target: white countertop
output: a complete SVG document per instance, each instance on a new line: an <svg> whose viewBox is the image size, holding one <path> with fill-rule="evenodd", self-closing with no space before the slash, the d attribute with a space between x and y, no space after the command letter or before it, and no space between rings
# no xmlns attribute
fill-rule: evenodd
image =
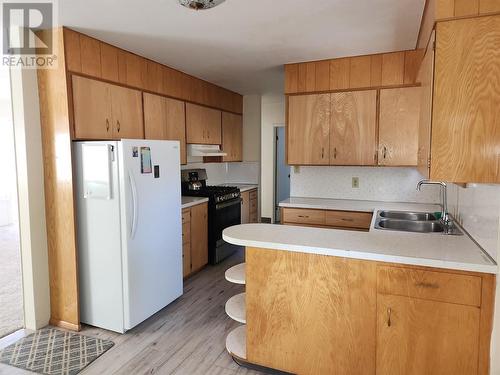
<svg viewBox="0 0 500 375"><path fill-rule="evenodd" d="M182 196L181 203L181 208L184 209L200 204L206 202L208 202L208 198L204 197L196 197L186 196Z"/></svg>
<svg viewBox="0 0 500 375"><path fill-rule="evenodd" d="M226 183L224 184L219 185L222 186L234 186L239 188L240 190L240 192L244 192L250 190L258 188L258 185L256 184L235 183Z"/></svg>
<svg viewBox="0 0 500 375"><path fill-rule="evenodd" d="M485 254L466 233L462 236L446 235L438 233L413 233L374 229L376 211L383 209L402 210L439 211L439 206L417 204L340 200L320 200L316 199L312 202L303 198L291 198L288 203L292 207L362 211L374 211L374 216L369 232L362 232L321 228L266 224L247 224L234 226L224 230L223 235L224 240L235 245L318 254L376 261L489 273L497 274L497 265L488 258Z"/></svg>

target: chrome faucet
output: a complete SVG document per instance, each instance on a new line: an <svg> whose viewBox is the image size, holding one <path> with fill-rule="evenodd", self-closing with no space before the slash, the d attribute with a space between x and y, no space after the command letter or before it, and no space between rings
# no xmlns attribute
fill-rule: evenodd
<svg viewBox="0 0 500 375"><path fill-rule="evenodd" d="M441 208L442 208L440 220L444 227L446 232L448 232L452 229L453 221L449 216L447 204L447 186L445 182L425 180L422 180L417 183L417 191L421 190L422 185L437 185L441 187L442 195L442 201Z"/></svg>

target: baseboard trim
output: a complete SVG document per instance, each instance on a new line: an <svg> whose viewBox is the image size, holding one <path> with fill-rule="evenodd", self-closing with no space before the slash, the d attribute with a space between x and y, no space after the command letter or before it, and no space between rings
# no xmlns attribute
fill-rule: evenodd
<svg viewBox="0 0 500 375"><path fill-rule="evenodd" d="M49 324L53 326L77 332L81 330L81 325L79 324L75 324L60 320L50 319Z"/></svg>

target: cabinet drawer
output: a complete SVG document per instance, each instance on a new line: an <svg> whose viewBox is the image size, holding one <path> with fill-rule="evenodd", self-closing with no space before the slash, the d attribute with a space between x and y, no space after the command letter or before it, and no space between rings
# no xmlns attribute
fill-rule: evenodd
<svg viewBox="0 0 500 375"><path fill-rule="evenodd" d="M325 211L319 210L303 209L287 208L283 208L282 215L283 213L283 222L285 223L290 222L288 223L308 224L325 225Z"/></svg>
<svg viewBox="0 0 500 375"><path fill-rule="evenodd" d="M190 221L190 210L188 209L182 211L182 224L189 223Z"/></svg>
<svg viewBox="0 0 500 375"><path fill-rule="evenodd" d="M255 199L250 198L250 213L257 212L257 200Z"/></svg>
<svg viewBox="0 0 500 375"><path fill-rule="evenodd" d="M249 196L251 200L254 199L256 200L257 198L257 193L258 195L257 189L253 189L255 190L251 190L249 193Z"/></svg>
<svg viewBox="0 0 500 375"><path fill-rule="evenodd" d="M326 226L344 227L355 228L369 229L371 222L373 214L368 212L337 211L326 211Z"/></svg>
<svg viewBox="0 0 500 375"><path fill-rule="evenodd" d="M185 223L183 223L182 228L182 236L183 244L188 243L190 242L191 232L191 226L189 222Z"/></svg>
<svg viewBox="0 0 500 375"><path fill-rule="evenodd" d="M382 266L378 268L377 281L377 288L379 293L399 295L430 300L474 306L481 306L481 278L477 276L456 274L441 272L393 267L387 266Z"/></svg>

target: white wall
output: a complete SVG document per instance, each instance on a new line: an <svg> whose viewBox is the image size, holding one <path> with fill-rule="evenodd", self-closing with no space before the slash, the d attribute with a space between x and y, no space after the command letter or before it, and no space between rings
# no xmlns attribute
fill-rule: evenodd
<svg viewBox="0 0 500 375"><path fill-rule="evenodd" d="M469 233L497 263L499 262L500 248L500 185L472 184L468 184L466 188L451 184L448 190L448 200L449 210L453 215L463 226ZM492 339L491 356L491 374L500 374L500 278L497 277L496 297Z"/></svg>
<svg viewBox="0 0 500 375"><path fill-rule="evenodd" d="M415 168L365 167L316 167L309 166L305 167L292 168L291 175L291 196L301 197L343 199L377 200L382 201L407 202L438 203L440 197L438 187L424 186L420 192L416 191L417 182L423 178ZM352 177L359 177L359 188L352 188Z"/></svg>
<svg viewBox="0 0 500 375"><path fill-rule="evenodd" d="M29 69L25 70L16 69L12 71L12 95L16 160L18 183L19 215L22 268L25 317L25 328L36 330L47 325L50 318L50 305L48 259L45 212L44 183L40 118L36 70Z"/></svg>
<svg viewBox="0 0 500 375"><path fill-rule="evenodd" d="M261 217L274 218L274 173L275 153L274 126L285 124L285 99L284 95L267 94L262 96L261 107L261 198Z"/></svg>

